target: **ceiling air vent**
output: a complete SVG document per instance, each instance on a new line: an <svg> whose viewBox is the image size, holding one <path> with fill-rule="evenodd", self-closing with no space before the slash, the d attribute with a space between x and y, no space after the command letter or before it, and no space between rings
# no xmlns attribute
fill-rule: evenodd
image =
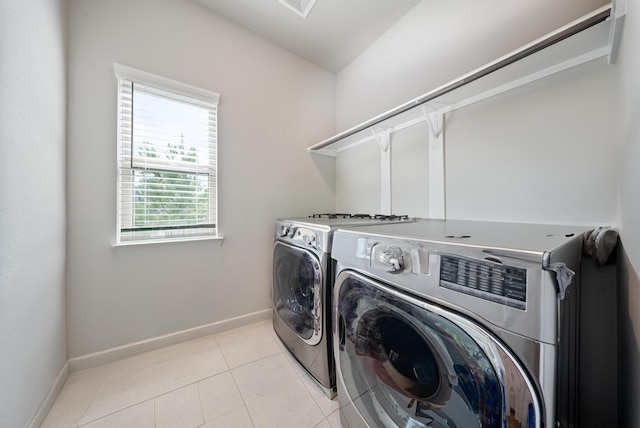
<svg viewBox="0 0 640 428"><path fill-rule="evenodd" d="M317 0L279 0L279 2L304 18L306 18L316 1Z"/></svg>

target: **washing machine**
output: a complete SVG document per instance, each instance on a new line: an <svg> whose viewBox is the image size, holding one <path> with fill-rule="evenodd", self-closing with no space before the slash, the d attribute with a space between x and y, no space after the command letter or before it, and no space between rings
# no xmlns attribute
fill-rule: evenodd
<svg viewBox="0 0 640 428"><path fill-rule="evenodd" d="M332 351L331 316L331 287L334 279L331 255L330 256L333 232L339 227L355 227L369 225L385 225L412 221L405 215L380 215L328 213L299 218L278 219L275 223L275 237L273 251L272 289L273 309L273 327L284 346L317 383L329 398L333 398L335 394L335 368Z"/></svg>
<svg viewBox="0 0 640 428"><path fill-rule="evenodd" d="M585 341L580 342L580 272L583 237L589 229L580 227L437 220L424 221L373 228L342 229L335 232L332 255L336 262L336 276L333 301L334 337L338 397L343 427L431 427L446 428L497 427L512 428L597 426L579 417L586 414L583 408L592 406L609 421L615 421L615 404L610 396L616 382L604 382L602 391L585 391L583 378L594 376L593 367L615 367L611 355L601 349L584 349ZM616 335L613 326L601 326L603 337ZM592 317L597 314L582 313L582 317Z"/></svg>

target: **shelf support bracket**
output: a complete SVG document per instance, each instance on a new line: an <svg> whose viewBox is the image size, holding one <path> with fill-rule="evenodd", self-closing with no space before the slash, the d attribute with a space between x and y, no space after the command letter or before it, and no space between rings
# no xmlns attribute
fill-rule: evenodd
<svg viewBox="0 0 640 428"><path fill-rule="evenodd" d="M421 106L427 124L429 128L429 194L429 218L438 219L445 219L445 175L444 144L445 134L444 130L445 124L445 113L438 110L432 112L428 112L425 106Z"/></svg>
<svg viewBox="0 0 640 428"><path fill-rule="evenodd" d="M437 109L432 112L428 112L425 105L422 105L421 108L424 117L429 129L431 138L438 138L442 133L443 129L443 123L439 120L441 115Z"/></svg>
<svg viewBox="0 0 640 428"><path fill-rule="evenodd" d="M372 128L372 133L380 148L381 170L381 180L380 184L381 194L381 200L380 204L381 214L388 215L392 215L391 180L391 138L392 128Z"/></svg>
<svg viewBox="0 0 640 428"><path fill-rule="evenodd" d="M625 19L627 7L627 0L615 0L612 4L613 8L612 13L613 17L610 29L609 44L611 49L608 58L608 64L615 64L617 60L620 42L622 35L622 30Z"/></svg>

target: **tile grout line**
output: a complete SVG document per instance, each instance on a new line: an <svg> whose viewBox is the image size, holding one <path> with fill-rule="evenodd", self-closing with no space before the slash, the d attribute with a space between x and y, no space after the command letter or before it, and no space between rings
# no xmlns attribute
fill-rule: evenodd
<svg viewBox="0 0 640 428"><path fill-rule="evenodd" d="M198 394L198 402L203 423L201 426L205 425L207 422L205 417L204 414L202 403L202 398L200 388L200 382L205 379L203 379L196 382L196 386Z"/></svg>
<svg viewBox="0 0 640 428"><path fill-rule="evenodd" d="M103 385L105 381L107 374L107 370L100 376L100 381L93 394L89 403L80 416L74 423L78 428L101 418L95 419L91 421L84 422L81 426L80 422L85 416L93 403L100 389Z"/></svg>
<svg viewBox="0 0 640 428"><path fill-rule="evenodd" d="M264 356L256 360L242 364L229 370L233 381L242 401L247 414L253 427L255 428L256 426L254 419L248 407L245 399L242 393L235 377L232 370L242 367L246 366L273 356L282 352L279 351L270 355Z"/></svg>
<svg viewBox="0 0 640 428"><path fill-rule="evenodd" d="M101 420L137 406L147 402L153 401L158 397L151 397L151 398L135 403L118 410L112 412L91 420L85 422L78 426L78 428L81 428L87 425ZM154 413L154 427L155 425L155 402L153 403Z"/></svg>
<svg viewBox="0 0 640 428"><path fill-rule="evenodd" d="M319 412L322 417L318 423L315 426L319 425L326 417L320 406L307 386L304 380L303 379L304 374L303 376L298 377L298 381L302 384L302 386L311 400L311 401Z"/></svg>
<svg viewBox="0 0 640 428"><path fill-rule="evenodd" d="M209 379L227 372L229 372L232 379L242 401L245 410L253 427L256 426L250 412L248 410L247 404L241 392L234 375L233 374L233 370L262 360L283 352L279 350L273 354L267 355L255 360L244 363L236 367L231 367L227 360L221 347L216 338L216 334L212 334L216 346L219 350L222 357L227 367L227 370L217 374L203 378L194 383L196 384L204 380ZM209 421L206 420L202 409L202 402L199 396L200 409L203 417L204 422L202 426L206 425ZM233 409L221 415L217 418L213 419L214 420L231 413L238 409ZM200 386L197 385L199 395L200 393Z"/></svg>
<svg viewBox="0 0 640 428"><path fill-rule="evenodd" d="M196 380L195 381L178 387L138 402L133 403L129 405L86 422L77 426L80 428L85 425L113 415L149 401L153 401L154 417L154 427L156 424L156 406L155 400L158 398L184 388L191 386L195 384L198 389L199 394L199 386L197 385L200 381L211 378L231 370L228 367L227 370ZM76 425L86 413L98 392L99 388L103 384L106 374L102 376L101 382L93 396L91 402L83 414L75 423ZM165 352L163 348L161 355L163 363L164 361ZM221 355L224 360L224 356L221 351ZM225 358L225 364L228 366ZM216 341L216 346L218 346Z"/></svg>
<svg viewBox="0 0 640 428"><path fill-rule="evenodd" d="M245 399L242 393L235 377L232 370L230 370L230 374L235 386L242 401L244 409L245 409L248 416L253 427L255 427L256 426L254 420L248 407Z"/></svg>

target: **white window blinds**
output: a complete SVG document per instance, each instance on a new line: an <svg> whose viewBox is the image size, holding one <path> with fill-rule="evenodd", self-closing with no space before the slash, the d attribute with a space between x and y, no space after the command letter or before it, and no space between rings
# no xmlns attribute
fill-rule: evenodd
<svg viewBox="0 0 640 428"><path fill-rule="evenodd" d="M113 64L118 81L118 214L117 243L217 237L217 114L218 94L117 64Z"/></svg>

